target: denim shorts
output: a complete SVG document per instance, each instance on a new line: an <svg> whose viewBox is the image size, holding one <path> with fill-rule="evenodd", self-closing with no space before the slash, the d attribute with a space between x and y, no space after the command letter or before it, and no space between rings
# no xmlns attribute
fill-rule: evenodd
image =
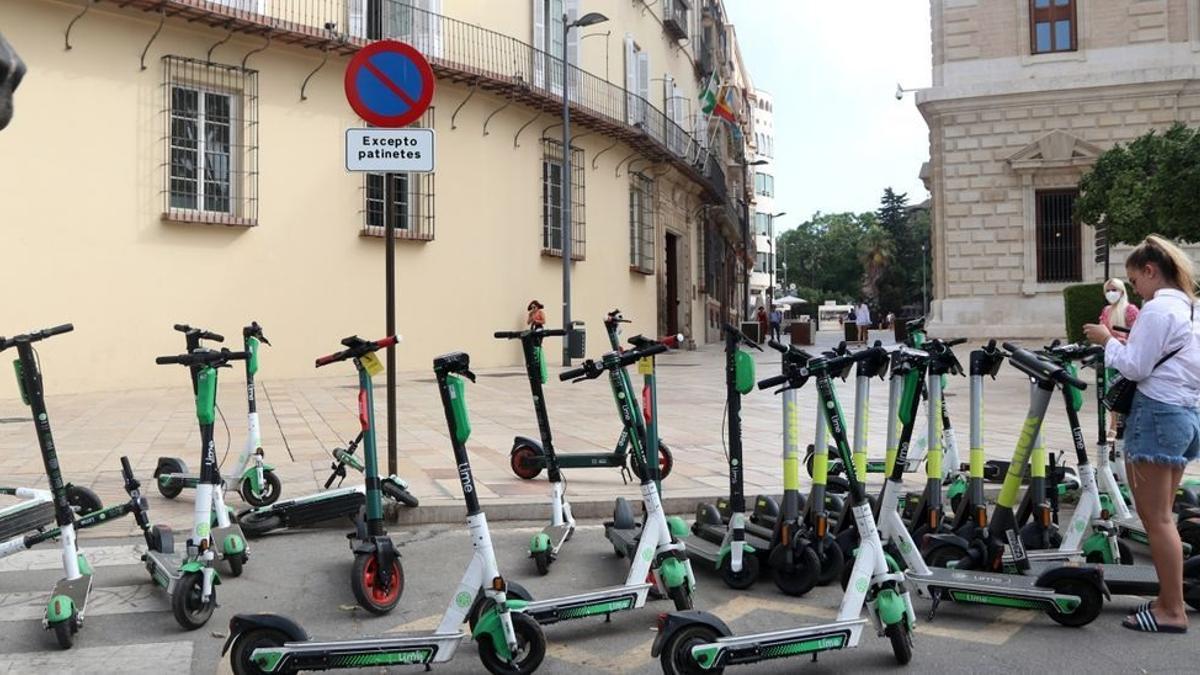
<svg viewBox="0 0 1200 675"><path fill-rule="evenodd" d="M1182 466L1200 457L1200 409L1163 403L1137 392L1133 400L1130 413L1126 419L1125 452L1128 462L1149 462Z"/></svg>

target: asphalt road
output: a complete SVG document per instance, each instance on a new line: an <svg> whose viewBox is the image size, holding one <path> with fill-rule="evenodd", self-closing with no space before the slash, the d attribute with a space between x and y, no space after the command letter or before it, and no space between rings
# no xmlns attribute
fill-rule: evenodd
<svg viewBox="0 0 1200 675"><path fill-rule="evenodd" d="M241 579L228 579L218 588L220 606L205 629L182 633L172 618L165 597L151 585L137 560L138 539L86 540L86 549L97 574L88 619L73 649L63 653L39 623L49 590L61 572L57 548L45 548L0 560L0 673L95 673L230 672L219 656L230 616L238 612L273 611L297 619L315 638L347 638L435 626L472 553L464 527L431 526L393 532L402 547L406 586L400 606L389 616L374 617L357 608L349 586L350 555L341 527L286 534L252 542L252 556ZM1195 638L1200 626L1195 615L1191 636L1155 636L1132 633L1117 624L1140 600L1121 596L1109 603L1099 619L1083 629L1064 628L1039 613L943 604L934 622L927 621L928 602L917 598L919 621L910 671L956 673L1088 672L1093 673L1195 673L1200 647ZM642 610L613 615L609 624L602 618L587 618L546 627L549 649L541 673L660 672L650 653L657 613L671 610L668 601L652 601ZM539 529L530 523L504 524L493 532L502 572L542 598L622 583L627 565L615 557L598 522L584 523L546 577L538 577L525 553L529 537ZM728 590L717 576L700 567L696 606L718 614L738 632L764 631L830 620L842 596L836 587L819 588L800 600L781 595L770 581L762 581L747 593ZM805 658L769 662L736 670L749 673L897 671L888 642L868 630L858 650L822 654L817 664ZM482 673L475 645L465 644L454 661L434 668L443 673ZM419 672L410 667L383 672Z"/></svg>

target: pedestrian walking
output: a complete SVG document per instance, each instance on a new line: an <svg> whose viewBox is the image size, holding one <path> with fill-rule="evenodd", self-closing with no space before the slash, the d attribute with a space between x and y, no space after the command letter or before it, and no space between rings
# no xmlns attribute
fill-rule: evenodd
<svg viewBox="0 0 1200 675"><path fill-rule="evenodd" d="M868 340L868 332L871 325L871 318L869 308L864 298L859 304L855 311L855 322L858 328L858 341L865 342Z"/></svg>
<svg viewBox="0 0 1200 675"><path fill-rule="evenodd" d="M770 329L773 340L781 341L781 328L783 317L782 312L777 307L772 309L769 316Z"/></svg>
<svg viewBox="0 0 1200 675"><path fill-rule="evenodd" d="M544 306L534 298L527 306L527 318L526 323L531 330L544 328L546 319L544 311Z"/></svg>
<svg viewBox="0 0 1200 675"><path fill-rule="evenodd" d="M1126 271L1137 294L1147 299L1125 344L1115 338L1105 324L1088 324L1083 327L1089 341L1104 346L1106 363L1138 385L1127 419L1125 444L1128 473L1139 517L1147 531L1153 562L1159 581L1159 595L1154 601L1144 604L1122 622L1123 627L1144 632L1186 633L1188 622L1183 599L1181 543L1171 506L1186 464L1200 456L1200 325L1197 321L1195 279L1191 261L1176 245L1154 234L1139 244L1126 258Z"/></svg>

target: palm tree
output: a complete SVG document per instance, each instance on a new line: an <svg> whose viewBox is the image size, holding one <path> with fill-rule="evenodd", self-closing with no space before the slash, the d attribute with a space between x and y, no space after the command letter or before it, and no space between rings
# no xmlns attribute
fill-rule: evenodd
<svg viewBox="0 0 1200 675"><path fill-rule="evenodd" d="M872 225L864 234L859 244L859 259L864 269L862 288L863 293L869 300L876 300L879 295L878 284L885 271L894 259L895 245L889 233L878 225Z"/></svg>

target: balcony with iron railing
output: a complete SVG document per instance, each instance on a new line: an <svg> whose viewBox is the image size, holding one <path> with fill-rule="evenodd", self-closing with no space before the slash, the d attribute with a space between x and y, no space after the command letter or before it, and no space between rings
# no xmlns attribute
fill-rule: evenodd
<svg viewBox="0 0 1200 675"><path fill-rule="evenodd" d="M290 44L344 55L353 53L377 37L409 42L426 56L438 78L473 87L557 116L562 110L562 59L510 36L393 0L154 0L96 0L160 15L165 19L178 19L227 31L261 36L276 44ZM697 139L653 104L628 90L572 65L568 71L573 122L624 142L651 160L669 162L705 188L708 198L718 202L728 198L721 165Z"/></svg>

